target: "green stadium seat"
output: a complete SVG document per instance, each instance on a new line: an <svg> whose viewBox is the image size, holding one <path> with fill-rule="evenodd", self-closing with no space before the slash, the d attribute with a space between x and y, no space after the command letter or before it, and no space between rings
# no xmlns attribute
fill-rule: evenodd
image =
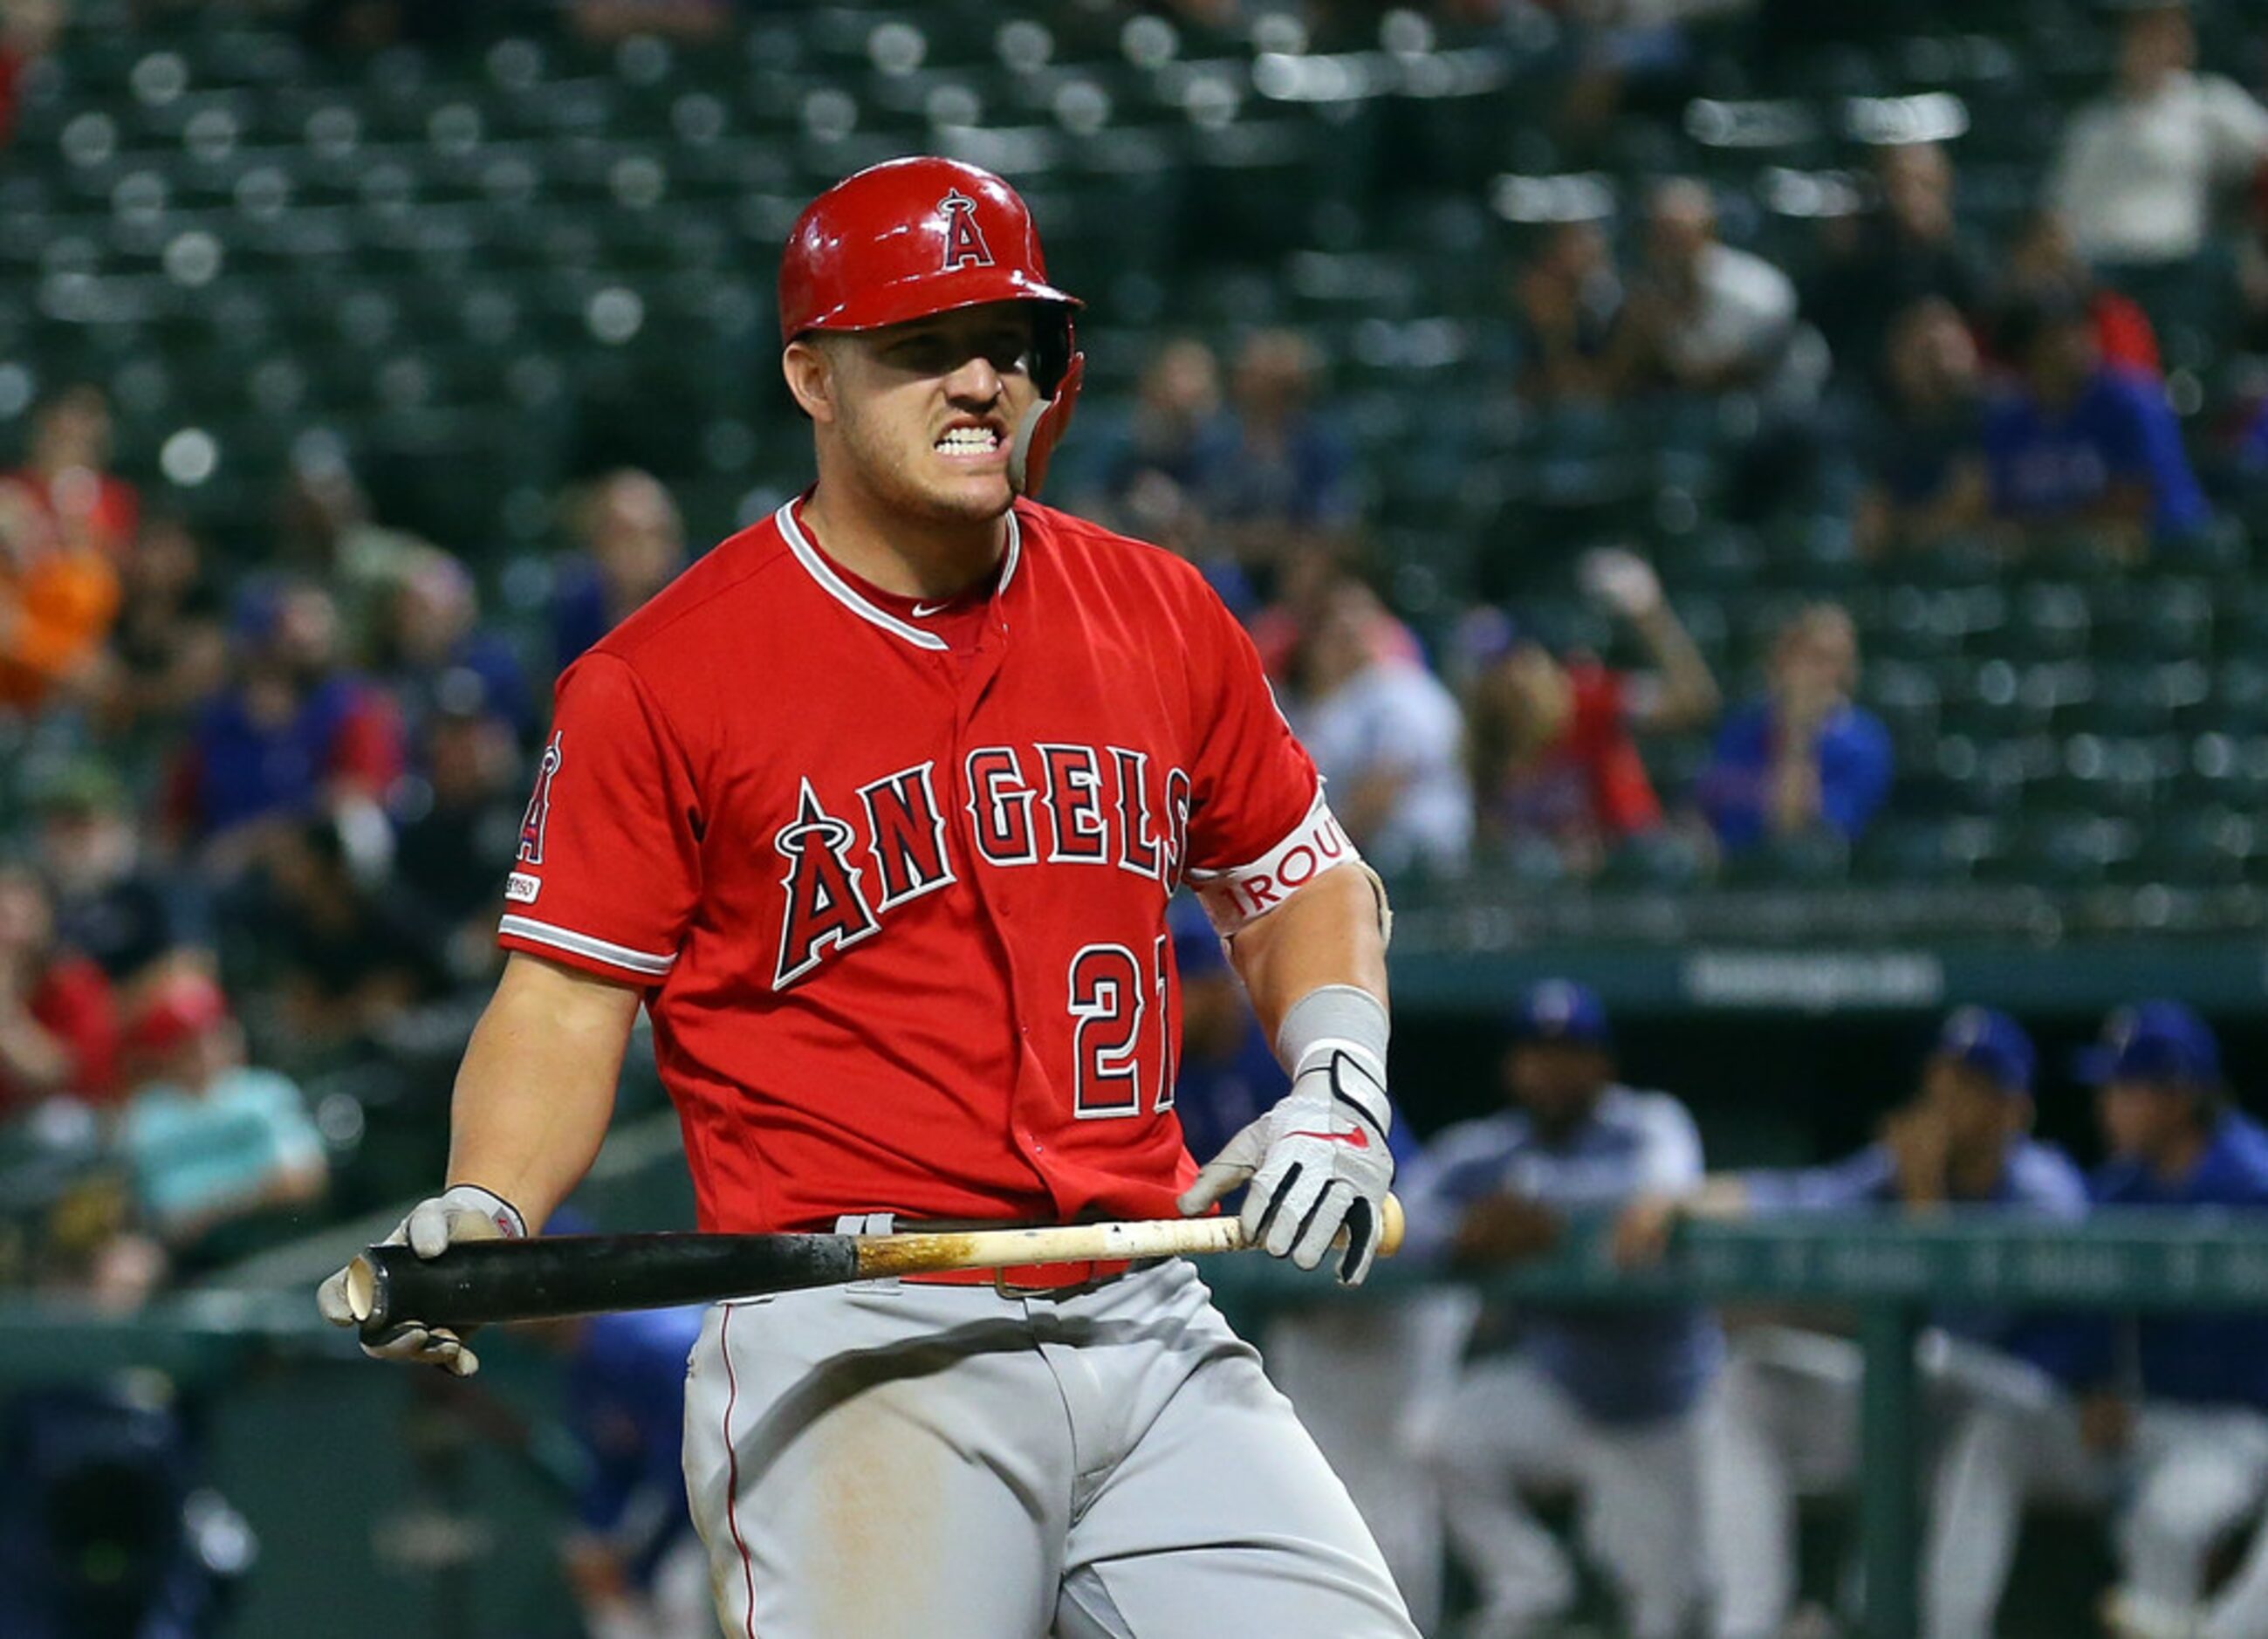
<svg viewBox="0 0 2268 1639"><path fill-rule="evenodd" d="M2157 817L2145 831L2139 853L2127 869L2136 880L2187 886L2209 887L2233 885L2260 875L2268 849L2268 836L2254 816L2223 806L2174 809Z"/></svg>

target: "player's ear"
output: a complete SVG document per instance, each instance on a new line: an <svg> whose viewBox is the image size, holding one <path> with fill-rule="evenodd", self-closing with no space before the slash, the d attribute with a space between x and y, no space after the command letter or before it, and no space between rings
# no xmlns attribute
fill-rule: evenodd
<svg viewBox="0 0 2268 1639"><path fill-rule="evenodd" d="M835 360L829 349L818 338L805 336L791 341L784 351L781 364L785 382L799 407L815 423L831 423L836 417L835 392Z"/></svg>

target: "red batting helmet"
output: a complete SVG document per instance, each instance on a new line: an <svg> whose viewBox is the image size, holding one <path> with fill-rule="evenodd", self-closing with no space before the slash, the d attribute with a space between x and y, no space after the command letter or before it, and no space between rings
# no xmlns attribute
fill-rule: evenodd
<svg viewBox="0 0 2268 1639"><path fill-rule="evenodd" d="M1035 490L1049 449L1069 416L1080 373L1071 323L1080 301L1048 283L1039 237L1027 206L1005 181L980 166L925 155L888 161L857 173L817 196L799 217L784 247L777 283L783 343L812 331L852 331L873 329L985 303L1018 299L1038 304L1043 320L1035 329L1032 378L1048 403L1020 429L1012 473L1020 490Z"/></svg>

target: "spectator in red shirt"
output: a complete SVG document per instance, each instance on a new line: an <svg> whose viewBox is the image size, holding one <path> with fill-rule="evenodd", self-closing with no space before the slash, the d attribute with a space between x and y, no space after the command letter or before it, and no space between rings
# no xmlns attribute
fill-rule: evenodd
<svg viewBox="0 0 2268 1639"><path fill-rule="evenodd" d="M11 4L0 6L0 149L4 149L13 135L22 102L24 80L32 66L49 51L64 19L62 0L11 0Z"/></svg>
<svg viewBox="0 0 2268 1639"><path fill-rule="evenodd" d="M1638 751L1636 733L1672 733L1704 727L1719 710L1719 692L1711 669L1668 602L1651 567L1628 550L1611 549L1590 554L1581 568L1586 590L1629 624L1648 653L1653 668L1638 674L1613 671L1588 654L1558 657L1504 621L1471 683L1468 722L1481 836L1499 848L1538 841L1555 850L1562 871L1587 876L1623 840L1659 828L1663 813Z"/></svg>
<svg viewBox="0 0 2268 1639"><path fill-rule="evenodd" d="M2098 283L2086 262L2079 255L2067 223L2053 210L2040 208L2026 216L2006 248L2005 279L1998 305L2003 310L2048 293L2076 292L2085 306L2102 362L2157 377L2163 372L2155 332L2146 314L2132 299ZM2012 368L2021 368L2021 359L2000 360Z"/></svg>
<svg viewBox="0 0 2268 1639"><path fill-rule="evenodd" d="M118 1045L118 1030L113 990L94 963L57 948L51 902L37 876L23 866L0 863L0 1117L55 1095L99 1101L113 1089Z"/></svg>
<svg viewBox="0 0 2268 1639"><path fill-rule="evenodd" d="M112 454L112 420L107 400L98 387L83 383L65 387L45 400L36 410L25 462L11 476L29 491L33 501L51 520L69 550L97 549L114 561L124 557L139 528L141 503L134 486L107 471Z"/></svg>
<svg viewBox="0 0 2268 1639"><path fill-rule="evenodd" d="M1251 614L1246 623L1271 685L1280 690L1291 686L1304 638L1324 624L1332 601L1352 572L1345 553L1328 543L1308 540L1289 548L1274 578L1274 599ZM1425 665L1424 652L1410 628L1381 603L1373 600L1363 619L1372 661Z"/></svg>

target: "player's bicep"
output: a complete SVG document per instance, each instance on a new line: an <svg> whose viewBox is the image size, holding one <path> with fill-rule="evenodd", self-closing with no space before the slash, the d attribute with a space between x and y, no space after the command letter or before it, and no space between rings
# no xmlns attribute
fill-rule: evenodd
<svg viewBox="0 0 2268 1639"><path fill-rule="evenodd" d="M1332 867L1360 857L1331 811L1313 761L1278 709L1254 645L1209 591L1189 632L1193 673L1198 677L1197 742L1191 772L1191 802L1183 873L1220 933L1231 934Z"/></svg>

